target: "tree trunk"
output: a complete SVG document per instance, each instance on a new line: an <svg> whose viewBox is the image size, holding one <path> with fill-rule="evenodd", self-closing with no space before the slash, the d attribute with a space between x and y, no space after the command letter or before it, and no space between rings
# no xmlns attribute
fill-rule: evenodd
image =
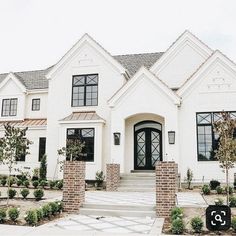
<svg viewBox="0 0 236 236"><path fill-rule="evenodd" d="M226 168L226 184L227 194L226 192L227 196L227 204L229 207L229 179L228 168Z"/></svg>
<svg viewBox="0 0 236 236"><path fill-rule="evenodd" d="M9 205L9 195L10 185L10 181L11 171L12 167L10 165L9 170L9 172L7 180L7 190L8 188L7 193L7 209Z"/></svg>

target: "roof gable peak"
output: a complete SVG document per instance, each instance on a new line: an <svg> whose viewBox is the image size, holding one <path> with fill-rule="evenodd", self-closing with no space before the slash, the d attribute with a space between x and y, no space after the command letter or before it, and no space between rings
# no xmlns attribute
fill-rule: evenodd
<svg viewBox="0 0 236 236"><path fill-rule="evenodd" d="M24 84L22 83L17 75L12 72L9 72L9 73L5 78L0 84L0 89L2 88L6 85L8 81L13 80L15 84L19 87L22 92L24 93L26 92L26 88Z"/></svg>
<svg viewBox="0 0 236 236"><path fill-rule="evenodd" d="M179 89L177 92L177 94L181 97L184 95L187 90L189 90L190 87L193 86L199 76L211 66L217 64L215 63L219 63L225 67L226 67L232 71L235 75L236 77L236 64L219 50L215 50L199 67L183 84Z"/></svg>
<svg viewBox="0 0 236 236"><path fill-rule="evenodd" d="M126 72L125 68L116 60L113 58L111 54L107 51L96 41L87 33L85 33L72 47L55 65L46 75L46 78L49 79L66 63L67 63L74 54L78 49L78 48L82 47L84 43L87 43L97 50L103 57L107 60L115 67L121 72L119 73L125 74Z"/></svg>
<svg viewBox="0 0 236 236"><path fill-rule="evenodd" d="M159 72L173 56L174 55L179 51L186 45L189 45L195 49L203 58L207 58L212 52L212 49L210 48L197 37L192 33L188 30L185 30L169 47L164 53L160 59L149 69L155 73L155 74Z"/></svg>

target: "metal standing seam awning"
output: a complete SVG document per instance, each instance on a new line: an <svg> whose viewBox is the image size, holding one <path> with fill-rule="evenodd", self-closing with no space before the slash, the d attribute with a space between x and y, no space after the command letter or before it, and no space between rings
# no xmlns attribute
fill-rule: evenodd
<svg viewBox="0 0 236 236"><path fill-rule="evenodd" d="M86 122L91 123L105 123L105 120L98 115L95 111L84 111L82 112L74 112L68 116L58 121L60 122L58 123L82 123Z"/></svg>
<svg viewBox="0 0 236 236"><path fill-rule="evenodd" d="M23 119L25 120L21 120L5 121L0 121L0 129L3 129L4 128L4 124L8 124L7 123L11 125L12 126L17 127L21 128L19 127L26 128L24 127L35 128L46 127L47 125L47 119Z"/></svg>

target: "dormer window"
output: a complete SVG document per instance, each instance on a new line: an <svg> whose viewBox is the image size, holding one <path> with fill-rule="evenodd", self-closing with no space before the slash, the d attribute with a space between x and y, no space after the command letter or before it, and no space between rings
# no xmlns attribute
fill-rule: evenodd
<svg viewBox="0 0 236 236"><path fill-rule="evenodd" d="M98 104L98 74L91 74L89 75L79 75L73 76L72 83L72 107L85 106L97 106Z"/></svg>
<svg viewBox="0 0 236 236"><path fill-rule="evenodd" d="M3 117L8 116L16 116L17 114L17 105L18 99L16 98L12 98L8 99L3 99L2 102L2 112L1 116Z"/></svg>

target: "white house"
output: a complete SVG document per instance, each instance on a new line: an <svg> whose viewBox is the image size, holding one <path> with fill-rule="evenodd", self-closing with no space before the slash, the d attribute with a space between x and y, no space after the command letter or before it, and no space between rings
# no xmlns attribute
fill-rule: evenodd
<svg viewBox="0 0 236 236"><path fill-rule="evenodd" d="M39 71L15 72L0 75L1 135L3 135L3 123L8 121L19 127L29 127L28 136L33 142L30 148L30 154L16 164L27 171L39 166L39 160L43 154L47 153L48 169L48 178L62 178L62 174L59 170L58 162L63 157L58 157L57 150L66 145L66 139L82 139L86 144L84 157L87 161L86 179L94 179L96 171L105 170L106 163L120 163L122 173L128 173L134 170L153 170L156 161L173 160L179 164L179 171L183 180L186 175L187 168L191 168L193 172L195 181L208 181L214 179L223 180L224 176L214 156L213 150L217 147L217 137L213 131L213 122L219 119L221 110L230 111L232 117L236 119L236 65L218 50L214 51L187 30L164 52L113 56L92 38L86 34L52 67ZM0 166L1 174L7 170L4 166ZM236 170L231 170L231 181Z"/></svg>

